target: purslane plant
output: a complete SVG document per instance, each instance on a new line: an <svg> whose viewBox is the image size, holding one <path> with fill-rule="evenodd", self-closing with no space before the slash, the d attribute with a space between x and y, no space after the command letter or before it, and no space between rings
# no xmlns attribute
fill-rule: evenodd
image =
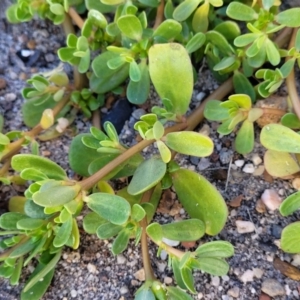
<svg viewBox="0 0 300 300"><path fill-rule="evenodd" d="M222 134L229 134L242 121L235 143L237 152L246 153L252 151L254 140L253 124L267 110L251 106L260 96L265 97L275 92L286 78L295 112L284 117L282 123L299 126L300 110L295 99L293 72L295 62L299 63L299 34L295 28L288 51L281 48L289 37L289 27L300 27L300 7L279 12L280 1L271 0L253 1L239 1L185 0L180 2L148 0L131 1L115 0L41 0L19 0L7 10L7 18L14 23L28 21L36 14L63 26L66 36L66 46L58 50L60 61L71 64L75 70L73 83L60 67L46 74L36 74L28 82L29 86L22 91L25 102L22 109L25 124L33 129L27 132L0 133L0 179L4 184L30 182L24 196L10 199L9 206L11 211L0 216L1 235L8 235L0 244L4 251L1 255L0 276L10 279L11 284L17 284L22 270L33 259L39 263L23 289L21 299L39 299L49 286L64 246L77 249L81 242L76 218L85 205L91 210L84 218L83 227L86 232L97 235L101 239L113 238L112 252L115 256L126 249L130 239L141 244L146 281L136 293L136 299L192 299L185 291L195 293L192 271L196 269L215 275L225 275L229 267L225 259L233 255L233 246L224 240L202 244L192 252L184 252L165 244L166 240L195 241L206 235L217 235L222 229L227 219L227 207L220 193L201 174L180 168L174 159L176 152L199 157L209 156L213 150L213 141L208 137L192 131L203 118L204 105L206 118L223 122L218 131ZM143 104L148 98L152 83L161 101L161 105L153 107L150 113L141 117L134 127L143 141L129 148L121 143L113 123L105 122L102 131L96 121L90 132L77 135L70 145L69 160L71 168L85 179L77 181L67 177L66 172L55 163L39 155L37 139L44 140L59 136L73 121L78 111L97 120L98 109L103 105L107 96L125 94L130 102L136 105ZM204 56L217 81L227 81L189 116L185 115L189 106L197 73L196 66ZM178 198L191 219L162 225L152 221L163 190L174 188ZM178 287L166 287L155 278L149 259L147 237L158 246L158 251L166 250ZM112 189L109 180L133 176L129 185L117 192ZM140 152L145 148L155 142L159 152L145 160ZM226 14L231 19L245 22L250 33L242 34L238 24L225 18ZM275 144L263 134L272 127L265 127L262 132L262 145ZM32 154L17 154L23 145L30 145ZM261 80L254 88L250 81L256 68L262 68L255 73L256 79ZM289 252L299 251L290 248L283 235L283 249ZM216 100L226 97L234 87L236 93L222 103ZM267 69L263 65L268 62L277 69ZM283 126L278 125L289 131L286 137L297 134ZM9 175L10 164L18 174ZM272 36L279 31L283 32L275 41ZM291 148L278 151L299 153ZM80 28L80 32L75 32L72 21ZM281 212L286 215L294 210L284 210L284 204ZM280 58L287 58L286 62L280 67ZM86 13L86 19L82 20L81 13ZM0 130L4 123L0 118Z"/></svg>

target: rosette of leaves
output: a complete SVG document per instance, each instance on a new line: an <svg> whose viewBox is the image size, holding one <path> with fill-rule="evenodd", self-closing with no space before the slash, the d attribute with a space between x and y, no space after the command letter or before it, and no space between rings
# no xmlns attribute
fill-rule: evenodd
<svg viewBox="0 0 300 300"><path fill-rule="evenodd" d="M138 130L143 139L152 140L152 139L156 140L156 143L160 153L162 159L164 163L169 163L172 155L171 150L188 155L203 157L208 156L213 152L213 144L212 140L208 137L199 133L186 131L184 132L176 132L165 134L164 126L157 118L156 114L149 114L141 117L141 121L137 122L134 127L137 131Z"/></svg>
<svg viewBox="0 0 300 300"><path fill-rule="evenodd" d="M244 94L237 94L229 97L229 100L223 102L216 100L212 100L208 102L205 108L204 113L205 117L209 120L220 121L223 123L218 127L217 132L223 135L226 135L231 133L239 123L243 122L237 133L235 140L235 148L238 153L244 154L248 153L252 151L254 146L254 123L257 119L261 117L263 113L263 109L259 108L252 108L252 104L251 99L248 95Z"/></svg>
<svg viewBox="0 0 300 300"><path fill-rule="evenodd" d="M291 50L286 50L280 49L281 55L287 57L287 60L281 67L274 70L266 69L261 69L256 72L255 76L259 79L263 79L264 81L258 84L257 88L260 95L266 98L275 92L281 86L284 81L289 75L293 69L296 62L300 67L300 30L298 30L296 35L295 42L295 46L290 49Z"/></svg>
<svg viewBox="0 0 300 300"><path fill-rule="evenodd" d="M298 27L300 24L297 17L300 11L299 8L294 8L278 13L275 4L276 4L274 0L262 1L262 7L257 9L254 8L242 3L234 1L229 4L226 12L229 17L236 20L250 22L246 24L251 33L250 32L235 38L234 45L241 48L247 47L245 52L248 62L251 67L257 68L263 65L263 63L267 60L274 66L278 65L281 57L280 52L277 46L270 38L271 35L285 27Z"/></svg>
<svg viewBox="0 0 300 300"><path fill-rule="evenodd" d="M22 91L22 95L26 101L22 107L23 119L25 124L29 127L33 127L39 123L43 113L47 109L55 108L54 107L64 96L69 90L69 81L68 77L65 72L60 71L56 72L55 71L47 76L39 75L35 75L26 82L33 86L31 87L25 87ZM57 117L64 115L69 109L67 106Z"/></svg>
<svg viewBox="0 0 300 300"><path fill-rule="evenodd" d="M104 122L104 129L106 133L94 127L90 128L90 134L78 134L73 140L70 147L69 156L70 167L77 173L83 176L88 176L95 173L126 150L126 147L120 143L118 135L112 123L108 122ZM119 165L105 177L107 179L124 177L133 175L133 174L137 167L143 160L142 156L139 154L134 155L125 162Z"/></svg>
<svg viewBox="0 0 300 300"><path fill-rule="evenodd" d="M8 20L12 23L16 23L30 21L36 13L41 19L47 19L51 20L55 24L60 24L64 21L66 12L69 10L69 6L82 4L84 0L48 0L39 2L31 0L18 0L17 2L9 7L6 12L6 16Z"/></svg>
<svg viewBox="0 0 300 300"><path fill-rule="evenodd" d="M75 216L81 211L83 203L81 192L81 188L77 183L69 181L64 170L56 164L49 160L35 155L25 154L22 155L15 155L12 160L12 167L19 172L22 179L32 181L32 183L25 192L26 201L14 201L14 212L5 213L0 218L0 226L3 230L0 235L10 235L12 236L1 241L1 247L5 250L1 255L2 264L0 267L0 276L10 279L11 284L17 284L21 273L22 267L27 265L33 258L37 258L39 262L34 272L25 286L22 293L21 299L40 299L50 284L52 278L54 273L54 269L61 256L61 248L66 245L75 249L79 247L79 232ZM43 284L39 281L44 277Z"/></svg>
<svg viewBox="0 0 300 300"><path fill-rule="evenodd" d="M97 97L94 94L90 89L84 88L80 91L75 91L71 93L71 95L70 99L74 105L80 108L86 117L90 118L92 116L92 112L96 110L104 104L104 95L102 94L98 94Z"/></svg>
<svg viewBox="0 0 300 300"><path fill-rule="evenodd" d="M264 162L266 169L272 176L285 178L286 177L294 176L300 171L299 164L300 155L300 150L299 146L300 138L299 134L293 130L283 125L279 124L271 124L264 126L261 132L260 137L261 144L268 149L265 154L264 158ZM282 117L282 123L296 129L299 128L299 121L294 114L289 113Z"/></svg>
<svg viewBox="0 0 300 300"><path fill-rule="evenodd" d="M192 27L195 32L206 32L208 28L209 24L209 14L211 7L220 7L224 4L222 0L185 0L177 6L174 10L173 14L173 18L178 21L182 22L188 19L192 15L191 19L192 23Z"/></svg>

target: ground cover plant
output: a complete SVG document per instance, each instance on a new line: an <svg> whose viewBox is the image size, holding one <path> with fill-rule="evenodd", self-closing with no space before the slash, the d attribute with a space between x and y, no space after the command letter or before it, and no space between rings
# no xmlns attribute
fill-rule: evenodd
<svg viewBox="0 0 300 300"><path fill-rule="evenodd" d="M66 46L58 50L60 60L73 66L73 76L58 68L47 74L35 74L21 93L25 100L22 110L25 124L32 129L22 132L17 131L0 133L0 179L3 184L28 184L24 196L9 199L10 211L0 216L0 226L2 230L0 276L9 279L11 284L18 284L22 269L34 260L36 267L23 289L21 299L40 299L50 284L64 247L80 248L80 232L76 219L86 205L90 212L84 216L83 227L87 233L95 234L101 239L113 238L112 253L117 255L126 249L130 239L134 239L136 245L140 243L146 280L136 293L135 299L192 299L188 293L195 293L192 270L199 270L215 275L225 275L230 267L225 259L234 254L233 246L225 240L203 243L193 252L184 252L169 245L167 240L184 241L196 241L206 234L215 236L224 228L228 212L225 201L213 185L198 173L180 168L176 162L176 153L202 157L209 156L213 150L213 142L209 137L193 131L203 118L222 122L217 131L224 136L239 127L235 142L235 150L243 155L252 151L254 140L254 122L259 122L268 115L276 116L280 124L266 124L261 131L261 142L268 150L265 155L266 167L271 175L279 177L294 176L298 171L299 135L296 131L300 126L298 96L295 90L294 65L300 65L299 7L280 12L280 1L211 1L187 0L180 2L147 0L137 1L107 0L103 1L17 0L6 12L9 21L15 23L29 21L36 15L62 25L66 35ZM131 103L141 106L148 98L152 84L161 101L161 105L152 107L151 112L142 116L134 126L141 141L129 149L121 143L113 123L106 121L101 129L96 121L88 133L76 135L70 145L69 162L71 167L82 179L69 178L65 170L56 163L40 155L38 142L60 137L80 110L86 117L96 118L108 95L125 94ZM220 87L187 117L198 64L205 58ZM161 224L152 221L163 190L173 188L185 210L191 218L168 224ZM173 271L177 287L166 286L155 278L149 258L148 241L157 245L158 253L163 250L169 255L169 264ZM288 114L281 109L260 107L255 100L268 97L275 92L285 80L289 91ZM282 250L293 253L299 252L300 230L297 222L286 227L282 234ZM279 210L286 216L300 208L300 197L298 192L286 199ZM141 155L143 149L154 142L159 152L146 159ZM129 184L116 191L111 188L110 181L128 177ZM31 149L31 154L18 154L24 145ZM0 129L5 121L4 115L0 120ZM219 101L228 95L228 101ZM75 32L74 23L80 29ZM290 40L288 48L283 47Z"/></svg>

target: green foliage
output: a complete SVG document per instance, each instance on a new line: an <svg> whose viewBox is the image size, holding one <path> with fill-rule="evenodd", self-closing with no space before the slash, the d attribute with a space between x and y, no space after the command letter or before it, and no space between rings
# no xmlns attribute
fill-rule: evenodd
<svg viewBox="0 0 300 300"><path fill-rule="evenodd" d="M11 284L17 284L23 267L35 259L38 265L27 282L20 299L40 299L50 284L64 245L77 250L81 241L76 219L85 205L91 210L83 219L83 229L90 234L95 234L101 239L113 239L111 250L115 256L126 249L131 238L137 244L147 242L147 237L168 253L178 288L164 285L153 279L148 265L146 282L136 293L136 300L191 300L186 291L196 293L192 271L199 270L218 276L226 275L230 267L224 259L234 255L233 246L224 240L202 244L193 252L183 252L164 243L166 239L176 241L197 241L205 234L216 235L224 228L228 212L223 198L213 185L202 176L192 171L180 169L174 158L176 153L202 157L212 155L214 142L208 137L192 131L177 131L168 128L170 122L193 128L186 117L197 76L197 66L204 57L216 80L222 82L231 77L236 94L230 95L226 101L212 100L206 104L204 114L207 119L221 122L217 132L224 135L237 131L234 145L237 152L244 154L251 152L254 146L254 123L265 113L265 109L252 107L258 97L270 97L286 80L290 80L295 64L300 67L300 30L295 31L293 42L288 49L282 49L272 40L275 33L286 27L299 27L299 7L279 12L280 1L230 1L214 0L186 0L179 2L166 1L161 16L162 3L156 0L137 0L130 2L122 0L49 0L45 1L17 0L6 12L8 20L14 23L29 21L36 15L57 24L64 23L67 33L66 46L58 50L60 60L74 66L74 84L60 67L48 73L33 75L22 92L25 101L22 110L25 125L36 128L28 132L15 131L3 133L4 118L0 116L0 157L1 161L0 180L5 184L30 182L23 197L12 198L9 204L10 212L0 216L1 236L7 236L0 242L4 251L1 255L0 277L9 278ZM107 96L126 93L128 100L137 106L145 103L149 97L151 84L162 102L152 108L151 112L141 117L134 127L144 141L130 148L121 143L114 125L107 121L101 130L91 126L90 133L75 135L70 146L69 162L73 171L86 178L76 181L67 177L67 173L57 164L39 155L39 143L34 139L41 130L46 130L39 138L43 140L58 136L72 123L79 109L88 119L104 104ZM290 176L299 172L299 134L292 130L300 128L297 110L289 107L289 112L282 117L281 124L269 124L261 130L261 143L268 149L263 160L270 175L281 177ZM191 219L161 225L152 221L164 189L173 188ZM283 229L281 242L283 251L299 253L299 221ZM283 216L289 215L300 208L298 191L286 199L279 208ZM160 156L142 157L142 149L155 142ZM81 30L75 35L69 19L73 15L85 13L86 18L81 24L80 15L75 19ZM116 192L107 180L120 178L125 186ZM33 154L17 154L21 146L29 146ZM9 175L8 170L10 160L13 168L20 175ZM239 24L225 17L245 23L242 35ZM257 86L251 85L255 76ZM287 60L279 66L282 58Z"/></svg>

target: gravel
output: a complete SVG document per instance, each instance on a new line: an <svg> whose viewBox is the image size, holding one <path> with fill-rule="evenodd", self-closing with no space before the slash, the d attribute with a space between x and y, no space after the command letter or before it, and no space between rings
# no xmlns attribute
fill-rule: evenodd
<svg viewBox="0 0 300 300"><path fill-rule="evenodd" d="M228 260L230 267L228 275L225 279L198 272L194 273L197 293L193 299L258 299L262 291L278 300L286 300L299 299L299 283L286 277L273 267L273 261L275 257L292 262L293 256L282 252L276 245L282 229L291 222L299 220L300 214L296 213L289 217L282 217L278 211L256 210L257 203L266 189L271 189L282 195L289 195L295 191L290 181L274 179L268 181L262 176L254 176L242 168L251 164L254 170L263 158L264 149L258 143L259 130L256 131L255 157L239 155L231 150L234 135L220 137L216 130L216 123L206 121L203 123L210 127L210 136L215 142L216 147L213 154L206 160L178 155L177 160L180 165L200 172L214 184L228 202L240 195L245 196L240 206L233 208L229 207L229 217L223 231L216 237L205 236L200 243L215 240L227 240L235 246L235 255ZM75 251L65 247L63 257L57 266L53 282L43 298L45 300L70 299L129 300L134 298L134 293L142 283L144 277L140 247L131 242L123 254L114 257L110 251L112 240L101 241L95 236L82 233L80 248ZM37 72L45 72L55 67L60 63L55 53L64 42L64 37L60 28L52 26L50 22L37 20L19 25L10 25L3 18L3 7L0 22L0 111L5 117L5 131L25 129L20 110L23 101L20 92L25 85L24 81ZM67 157L68 151L72 136L67 134L61 138L50 142L41 142L41 151L64 168L69 169ZM212 92L218 85L204 64L202 71L196 84L191 109L197 106L205 96ZM167 265L166 257L156 257L157 248L150 243L150 255L155 274L165 285L174 284L173 274ZM26 278L32 271L32 265L25 269L19 286L10 286L7 280L0 279L0 298L4 300L18 299ZM135 110L130 118L125 124L121 134L122 141L128 145L136 144L133 124L139 116L145 113L146 108ZM22 193L22 188L13 189L9 186L1 186L0 197L2 201L0 209L5 210L5 202L10 196ZM186 216L176 212L173 217L158 212L155 220L163 223ZM17 55L21 51L30 47L35 55L30 63L26 63ZM88 132L89 122L81 118L75 123L78 132ZM236 224L243 221L253 226L251 232L240 233ZM157 103L157 94L152 90L149 107ZM150 145L143 153L147 156L158 150ZM73 172L69 170L69 176L74 176ZM286 94L284 87L280 93ZM299 257L294 260L299 264ZM66 66L66 71L71 69ZM261 269L260 274L256 269Z"/></svg>

